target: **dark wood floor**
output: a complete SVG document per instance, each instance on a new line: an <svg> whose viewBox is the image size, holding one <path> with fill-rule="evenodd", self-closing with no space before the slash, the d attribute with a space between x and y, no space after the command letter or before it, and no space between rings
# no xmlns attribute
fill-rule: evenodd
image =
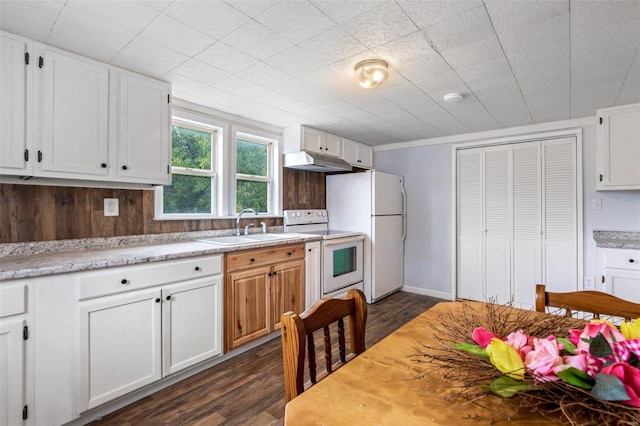
<svg viewBox="0 0 640 426"><path fill-rule="evenodd" d="M211 368L108 415L101 420L90 424L94 426L134 425L282 425L284 413L284 390L280 339L276 338L239 356ZM441 300L408 293L398 292L373 305L368 305L368 317L366 333L366 346L371 346Z"/></svg>

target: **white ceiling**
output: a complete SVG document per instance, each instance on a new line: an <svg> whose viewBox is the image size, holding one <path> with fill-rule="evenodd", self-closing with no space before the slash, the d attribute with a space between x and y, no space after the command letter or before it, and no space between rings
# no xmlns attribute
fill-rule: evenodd
<svg viewBox="0 0 640 426"><path fill-rule="evenodd" d="M335 0L123 1L54 0L48 1L1 1L0 6L0 29L173 83L174 97L281 127L304 124L373 145L377 145L589 116L599 108L640 102L640 1L528 0L508 1L486 0L379 0L339 1ZM361 59L380 57L390 64L390 79L374 90L361 89L353 80L353 67ZM465 93L463 103L444 104L443 95L452 92Z"/></svg>

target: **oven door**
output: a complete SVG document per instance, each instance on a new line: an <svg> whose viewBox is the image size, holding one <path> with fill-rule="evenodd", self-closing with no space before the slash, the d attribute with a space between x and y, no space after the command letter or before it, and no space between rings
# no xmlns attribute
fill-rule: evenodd
<svg viewBox="0 0 640 426"><path fill-rule="evenodd" d="M323 241L323 296L353 284L363 281L363 246L364 236L331 239Z"/></svg>

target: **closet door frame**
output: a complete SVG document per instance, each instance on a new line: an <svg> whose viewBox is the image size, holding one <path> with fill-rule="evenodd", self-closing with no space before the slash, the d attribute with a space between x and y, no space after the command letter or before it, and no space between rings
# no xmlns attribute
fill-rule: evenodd
<svg viewBox="0 0 640 426"><path fill-rule="evenodd" d="M584 237L583 214L583 189L582 152L582 128L575 127L569 129L523 134L457 143L451 144L451 182L451 214L453 218L453 231L451 235L451 263L450 267L451 279L450 286L451 300L455 300L457 296L457 256L458 248L457 237L458 233L457 214L457 150L474 147L486 147L505 144L515 144L525 142L541 141L571 137L576 137L576 196L577 250L577 290L584 290L584 250L583 243Z"/></svg>

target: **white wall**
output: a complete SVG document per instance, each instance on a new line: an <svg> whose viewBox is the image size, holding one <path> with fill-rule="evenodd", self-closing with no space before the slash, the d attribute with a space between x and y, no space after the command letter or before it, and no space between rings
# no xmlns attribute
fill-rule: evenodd
<svg viewBox="0 0 640 426"><path fill-rule="evenodd" d="M374 165L376 169L404 176L407 195L407 224L408 232L405 244L405 284L406 290L437 297L450 298L452 277L452 240L454 224L451 212L452 180L452 151L450 143L374 151ZM583 128L584 267L584 275L593 276L597 273L595 245L592 235L593 229L626 230L640 230L640 191L616 191L596 192L596 126L590 125ZM602 199L602 210L593 210L591 206L594 198ZM540 125L540 131L549 130L549 124ZM527 133L535 130L536 126L528 126Z"/></svg>

